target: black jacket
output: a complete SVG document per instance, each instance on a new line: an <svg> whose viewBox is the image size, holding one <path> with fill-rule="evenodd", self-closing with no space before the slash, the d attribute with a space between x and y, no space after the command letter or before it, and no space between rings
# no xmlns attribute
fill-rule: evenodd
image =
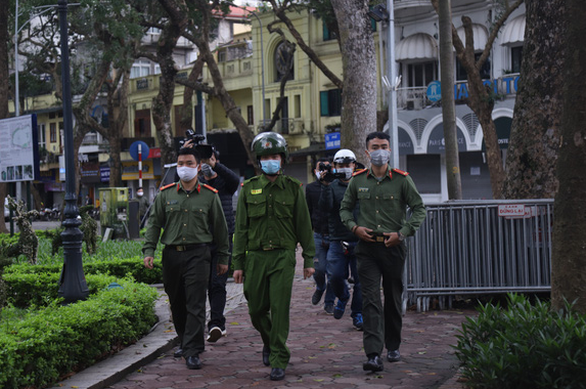
<svg viewBox="0 0 586 389"><path fill-rule="evenodd" d="M239 177L230 169L218 162L213 169L217 174L217 176L209 181L204 178L201 179L201 182L206 183L218 190L218 195L219 195L226 220L229 234L233 234L235 227L235 219L232 199L234 194L238 188L240 181Z"/></svg>
<svg viewBox="0 0 586 389"><path fill-rule="evenodd" d="M357 241L358 239L342 222L339 213L341 201L343 200L348 184L336 179L328 186L322 186L321 194L318 205L327 215L330 241ZM354 215L357 216L359 205L357 204L354 211Z"/></svg>
<svg viewBox="0 0 586 389"><path fill-rule="evenodd" d="M306 199L310 214L311 215L312 227L315 232L322 234L328 234L328 226L327 215L318 205L321 192L321 188L323 185L318 181L314 181L316 182L311 183L306 186Z"/></svg>

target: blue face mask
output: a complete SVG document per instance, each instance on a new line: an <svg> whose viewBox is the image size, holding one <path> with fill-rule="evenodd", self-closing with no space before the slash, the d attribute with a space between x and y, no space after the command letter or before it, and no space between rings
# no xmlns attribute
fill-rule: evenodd
<svg viewBox="0 0 586 389"><path fill-rule="evenodd" d="M268 175L277 175L280 170L281 161L279 160L262 160L261 162L260 160L261 166L261 168L264 173Z"/></svg>

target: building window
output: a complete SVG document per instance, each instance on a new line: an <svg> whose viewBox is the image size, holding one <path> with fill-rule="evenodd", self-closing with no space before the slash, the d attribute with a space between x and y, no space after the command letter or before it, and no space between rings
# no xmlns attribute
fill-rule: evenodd
<svg viewBox="0 0 586 389"><path fill-rule="evenodd" d="M247 124L250 125L254 125L254 114L253 107L252 105L248 105L247 108Z"/></svg>
<svg viewBox="0 0 586 389"><path fill-rule="evenodd" d="M139 60L134 63L131 69L131 72L130 77L133 78L145 77L150 75L150 71L151 67L150 62L145 60Z"/></svg>
<svg viewBox="0 0 586 389"><path fill-rule="evenodd" d="M490 55L484 63L480 73L482 79L491 79L491 60ZM459 81L467 80L467 74L464 68L456 57L456 80ZM479 59L482 53L475 53L475 62Z"/></svg>
<svg viewBox="0 0 586 389"><path fill-rule="evenodd" d="M339 89L331 89L333 90L321 91L320 94L320 106L321 116L341 116L342 101L341 90Z"/></svg>
<svg viewBox="0 0 586 389"><path fill-rule="evenodd" d="M511 50L511 71L514 73L521 73L522 53L523 46L519 46L517 47L512 47Z"/></svg>
<svg viewBox="0 0 586 389"><path fill-rule="evenodd" d="M288 73L289 75L288 80L294 79L294 67L292 62L293 60L291 51L287 43L283 42L276 47L274 54L275 82L280 82L283 77ZM288 68L290 63L291 68L292 69Z"/></svg>
<svg viewBox="0 0 586 389"><path fill-rule="evenodd" d="M429 62L413 64L407 64L407 87L421 87L426 86L432 81L438 79L437 72L437 64L434 60L434 62Z"/></svg>
<svg viewBox="0 0 586 389"><path fill-rule="evenodd" d="M323 41L327 41L337 39L337 36L335 32L329 30L326 24L327 23L322 23L323 27Z"/></svg>
<svg viewBox="0 0 586 389"><path fill-rule="evenodd" d="M46 125L43 123L38 125L38 136L39 148L45 148L46 150L46 132L45 134Z"/></svg>
<svg viewBox="0 0 586 389"><path fill-rule="evenodd" d="M56 123L50 123L50 142L52 143L56 143L57 141Z"/></svg>
<svg viewBox="0 0 586 389"><path fill-rule="evenodd" d="M135 119L134 123L135 131L135 137L151 137L151 117L149 108L144 110L137 110L135 114Z"/></svg>

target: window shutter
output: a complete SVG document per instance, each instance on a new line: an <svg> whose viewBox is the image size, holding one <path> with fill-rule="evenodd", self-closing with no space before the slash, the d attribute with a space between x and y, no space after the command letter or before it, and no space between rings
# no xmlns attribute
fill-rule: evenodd
<svg viewBox="0 0 586 389"><path fill-rule="evenodd" d="M328 91L322 91L321 90L320 95L321 117L322 116L330 116L329 113L329 106Z"/></svg>

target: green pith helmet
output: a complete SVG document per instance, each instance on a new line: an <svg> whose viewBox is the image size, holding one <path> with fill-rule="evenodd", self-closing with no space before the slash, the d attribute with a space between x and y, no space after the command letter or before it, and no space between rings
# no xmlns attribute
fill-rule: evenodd
<svg viewBox="0 0 586 389"><path fill-rule="evenodd" d="M284 137L278 133L272 132L262 132L257 135L252 141L251 150L256 154L257 158L259 158L264 155L281 154L283 157L283 163L287 160L288 156L287 143Z"/></svg>

